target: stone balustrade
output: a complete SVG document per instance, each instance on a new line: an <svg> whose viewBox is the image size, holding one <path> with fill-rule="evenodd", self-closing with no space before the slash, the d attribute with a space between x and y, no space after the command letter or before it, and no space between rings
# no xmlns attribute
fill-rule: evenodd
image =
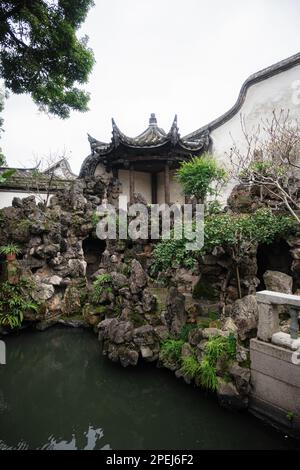
<svg viewBox="0 0 300 470"><path fill-rule="evenodd" d="M257 337L250 340L251 376L251 391L249 399L249 411L263 419L282 431L300 440L300 360L300 343L298 317L300 309L300 296L287 294L265 290L256 294L259 316ZM288 306L291 317L291 323L290 334L280 331L278 306Z"/></svg>
<svg viewBox="0 0 300 470"><path fill-rule="evenodd" d="M300 296L275 292L266 290L257 293L256 297L258 304L259 315L258 328L258 339L267 342L271 342L280 346L288 347L289 349L296 350L300 348L299 328L299 324L298 320L300 308ZM276 305L284 305L289 306L289 310L291 321L290 334L280 332L279 321L279 314Z"/></svg>

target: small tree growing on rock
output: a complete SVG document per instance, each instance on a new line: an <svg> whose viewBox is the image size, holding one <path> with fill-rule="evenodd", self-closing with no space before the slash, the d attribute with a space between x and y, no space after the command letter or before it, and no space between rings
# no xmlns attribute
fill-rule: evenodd
<svg viewBox="0 0 300 470"><path fill-rule="evenodd" d="M245 186L251 187L256 186L260 188L260 196L262 201L266 198L272 199L278 207L282 206L286 208L299 224L300 218L299 214L300 208L299 188L300 174L300 123L290 118L289 112L285 113L283 110L279 113L273 112L272 119L268 120L262 121L255 131L250 135L247 130L243 118L241 118L241 123L243 134L247 144L247 150L244 152L239 149L235 142L229 155L232 166L232 177Z"/></svg>
<svg viewBox="0 0 300 470"><path fill-rule="evenodd" d="M200 203L204 203L207 196L216 196L219 194L220 190L226 179L226 172L217 162L213 156L208 153L206 153L201 156L195 157L189 161L183 162L177 172L177 177L180 183L182 184L184 192L187 196L195 196Z"/></svg>

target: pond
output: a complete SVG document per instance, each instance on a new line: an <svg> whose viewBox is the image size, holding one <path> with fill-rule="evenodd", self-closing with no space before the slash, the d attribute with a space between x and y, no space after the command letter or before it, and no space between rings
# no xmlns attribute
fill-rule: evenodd
<svg viewBox="0 0 300 470"><path fill-rule="evenodd" d="M7 364L0 366L0 449L285 449L300 448L298 443L278 433L247 413L231 413L219 407L215 398L198 389L185 384L168 371L157 368L153 365L141 364L138 368L124 369L101 356L97 339L91 331L66 328L53 328L43 332L26 331L6 338Z"/></svg>

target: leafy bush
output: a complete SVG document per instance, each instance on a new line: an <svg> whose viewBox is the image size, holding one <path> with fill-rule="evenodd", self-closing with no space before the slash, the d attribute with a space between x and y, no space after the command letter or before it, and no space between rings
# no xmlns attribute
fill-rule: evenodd
<svg viewBox="0 0 300 470"><path fill-rule="evenodd" d="M217 195L217 190L212 183L220 182L224 182L226 178L226 174L225 169L221 168L213 156L208 153L206 153L199 157L195 157L189 161L183 162L177 172L177 177L183 188L185 194L190 196L194 195L199 200L203 202L207 195Z"/></svg>
<svg viewBox="0 0 300 470"><path fill-rule="evenodd" d="M233 216L232 214L222 214L212 217L208 217L205 221L204 237L205 241L204 246L204 251L209 252L217 246L235 246L239 240L243 240L244 242L269 244L273 242L276 237L281 237L290 233L296 230L296 225L293 217L282 215L274 215L270 209L260 209L252 214L245 214Z"/></svg>
<svg viewBox="0 0 300 470"><path fill-rule="evenodd" d="M179 240L171 239L169 240L165 240L157 244L153 251L154 261L153 265L151 267L151 274L154 275L160 271L164 271L170 267L179 266L185 267L189 269L193 269L195 265L196 261L195 252L188 252L185 247L186 239Z"/></svg>
<svg viewBox="0 0 300 470"><path fill-rule="evenodd" d="M11 328L15 328L21 326L25 312L37 312L38 308L38 304L33 300L30 294L30 290L32 287L27 281L23 280L16 285L13 285L7 282L2 283L0 286L0 325L4 326L8 326Z"/></svg>
<svg viewBox="0 0 300 470"><path fill-rule="evenodd" d="M109 273L105 273L98 276L97 277L93 284L92 297L92 301L96 303L99 302L104 291L112 291L111 283L112 281L112 277Z"/></svg>
<svg viewBox="0 0 300 470"><path fill-rule="evenodd" d="M199 251L186 251L186 239L176 240L174 239L161 241L155 248L153 252L154 258L154 262L152 266L152 274L165 270L170 267L180 266L190 268L194 266L203 254L212 252L215 247L220 246L226 248L230 248L235 252L236 258L243 257L243 245L247 244L270 244L276 239L296 232L296 224L294 220L291 216L281 215L274 215L270 209L259 209L255 213L238 215L226 214L222 213L206 217L204 223L204 247Z"/></svg>

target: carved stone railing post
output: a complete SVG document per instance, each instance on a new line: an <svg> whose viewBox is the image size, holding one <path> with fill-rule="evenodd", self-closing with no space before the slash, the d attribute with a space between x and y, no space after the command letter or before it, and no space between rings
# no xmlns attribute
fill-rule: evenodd
<svg viewBox="0 0 300 470"><path fill-rule="evenodd" d="M258 304L259 317L258 326L258 339L265 341L271 341L273 336L280 331L279 324L279 315L276 306L279 305L284 305L289 306L289 311L291 319L290 334L284 336L291 338L286 341L299 340L299 322L298 320L300 308L300 296L276 292L266 290L266 291L257 292L256 297Z"/></svg>
<svg viewBox="0 0 300 470"><path fill-rule="evenodd" d="M260 340L268 342L271 341L273 334L279 331L279 317L278 310L273 308L271 303L264 303L258 300L258 308L259 316L258 327L258 331L257 335Z"/></svg>
<svg viewBox="0 0 300 470"><path fill-rule="evenodd" d="M299 324L298 320L299 314L299 309L298 309L291 307L290 310L291 323L290 330L290 335L292 339L298 339L299 337Z"/></svg>

